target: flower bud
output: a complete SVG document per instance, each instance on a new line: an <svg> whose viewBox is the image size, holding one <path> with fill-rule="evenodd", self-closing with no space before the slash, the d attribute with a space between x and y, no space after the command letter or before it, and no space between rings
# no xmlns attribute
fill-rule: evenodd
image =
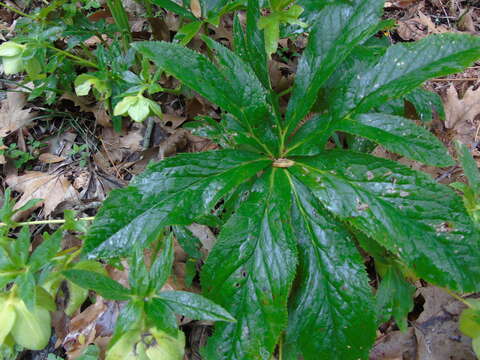
<svg viewBox="0 0 480 360"><path fill-rule="evenodd" d="M137 349L137 345L141 340L140 332L136 330L132 330L134 331L129 331L122 335L118 341L107 351L106 358L105 360L139 360Z"/></svg>
<svg viewBox="0 0 480 360"><path fill-rule="evenodd" d="M11 333L16 343L30 350L41 350L47 346L51 335L51 319L50 314L47 310L40 306L36 305L32 311L28 309L24 302L19 299L13 303L16 315L14 324L11 330Z"/></svg>
<svg viewBox="0 0 480 360"><path fill-rule="evenodd" d="M178 331L177 337L173 337L162 331L161 331L154 328L150 330L153 336L155 341L147 348L146 353L149 360L182 360L184 356L185 340L185 336L182 331Z"/></svg>
<svg viewBox="0 0 480 360"><path fill-rule="evenodd" d="M4 71L6 75L14 74L20 72L24 70L25 66L22 55L26 47L27 46L16 43L12 41L8 41L0 45L0 56L2 59Z"/></svg>
<svg viewBox="0 0 480 360"><path fill-rule="evenodd" d="M13 326L15 321L16 315L15 309L12 303L8 300L0 296L0 325L1 323L0 330L0 345L4 344L6 338L10 332Z"/></svg>

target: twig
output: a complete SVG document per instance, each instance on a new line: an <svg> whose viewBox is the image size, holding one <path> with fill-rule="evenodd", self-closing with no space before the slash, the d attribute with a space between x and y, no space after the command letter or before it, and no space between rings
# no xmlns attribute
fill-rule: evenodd
<svg viewBox="0 0 480 360"><path fill-rule="evenodd" d="M22 222L11 224L15 227L26 226L31 225L52 224L62 224L66 222L66 220L62 219L54 219L52 220L44 220L34 221ZM75 220L80 221L92 221L96 218L94 217L85 217L81 218L78 218ZM0 222L0 227L9 226L11 225L9 224L5 224L7 223Z"/></svg>

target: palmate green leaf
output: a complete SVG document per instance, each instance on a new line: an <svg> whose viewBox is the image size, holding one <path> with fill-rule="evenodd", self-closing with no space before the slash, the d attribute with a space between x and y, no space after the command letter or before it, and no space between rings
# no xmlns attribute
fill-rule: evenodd
<svg viewBox="0 0 480 360"><path fill-rule="evenodd" d="M286 116L286 122L289 130L293 131L297 125L308 113L315 102L319 91L321 87L335 71L339 64L343 62L356 46L379 30L378 26L385 2L381 0L354 0L347 3L336 3L325 7L318 15L318 20L312 27L307 47L299 63L291 98L288 105Z"/></svg>
<svg viewBox="0 0 480 360"><path fill-rule="evenodd" d="M133 44L136 49L163 69L177 78L204 97L237 117L244 124L258 124L269 111L266 101L267 92L255 75L252 69L235 54L216 42L207 40L208 38L203 39L208 41L208 45L217 51L219 63L219 67L215 66L209 59L198 53L177 44L162 42L141 42Z"/></svg>
<svg viewBox="0 0 480 360"><path fill-rule="evenodd" d="M175 313L180 314L189 318L199 320L224 321L233 322L235 320L225 309L209 300L197 294L183 291L163 291L158 294L157 298L165 302Z"/></svg>
<svg viewBox="0 0 480 360"><path fill-rule="evenodd" d="M91 256L101 256L109 258L127 254L133 246L144 246L156 239L161 229L169 225L190 225L198 216L206 214L219 200L237 186L251 177L271 163L269 159L256 154L237 150L221 150L217 151L189 154L182 154L172 158L168 158L156 164L149 166L143 174L134 179L127 188L112 191L100 210L88 233L84 246L84 251Z"/></svg>
<svg viewBox="0 0 480 360"><path fill-rule="evenodd" d="M155 62L157 66L163 69L177 78L210 101L233 114L239 116L239 110L232 98L233 93L233 89L231 85L209 59L198 53L176 44L161 42L141 42L132 44L132 46L149 59Z"/></svg>
<svg viewBox="0 0 480 360"><path fill-rule="evenodd" d="M240 97L241 101L240 107L242 123L246 128L248 137L259 137L259 144L264 146L263 152L271 153L269 150L278 148L278 132L280 128L278 119L272 114L272 110L267 101L269 97L268 93L254 73L252 68L248 65L237 55L219 43L203 35L202 38L209 48L215 51L220 70L227 79L232 79L232 85L237 87L237 92L241 91ZM238 84L243 84L239 88Z"/></svg>
<svg viewBox="0 0 480 360"><path fill-rule="evenodd" d="M72 269L63 271L62 274L69 280L75 284L84 288L93 290L103 297L107 299L122 301L129 299L130 294L130 290L124 287L119 283L104 275L98 273L85 270Z"/></svg>
<svg viewBox="0 0 480 360"><path fill-rule="evenodd" d="M420 277L432 283L462 292L475 291L479 288L478 278L480 274L480 248L478 236L460 198L448 187L438 184L427 175L390 161L363 154L346 151L335 150L326 152L314 157L296 159L296 165L290 169L294 176L308 186L314 195L327 209L348 222L374 239L405 262Z"/></svg>
<svg viewBox="0 0 480 360"><path fill-rule="evenodd" d="M289 321L285 343L286 358L294 360L301 358L307 360L328 359L362 359L367 357L369 349L375 338L376 324L372 296L362 259L348 233L338 221L334 219L314 197L307 188L296 179L291 178L294 199L293 222L294 232L298 238L299 248L299 265L296 282L290 301L289 312Z"/></svg>
<svg viewBox="0 0 480 360"><path fill-rule="evenodd" d="M244 61L250 65L258 78L266 89L270 89L271 87L267 63L267 58L265 48L264 37L257 25L260 18L261 18L260 5L258 0L248 0L247 5L247 12L246 29L244 33L237 15L235 18L234 29L234 35L235 51Z"/></svg>
<svg viewBox="0 0 480 360"><path fill-rule="evenodd" d="M223 307L235 317L237 323L218 323L213 336L208 342L205 352L205 360L269 359L281 332L285 328L287 319L287 301L296 268L296 245L290 222L289 210L291 205L290 186L283 170L274 169L269 171L258 180L253 187L247 200L241 204L238 210L229 220L223 228L203 268L201 276L203 289L207 296Z"/></svg>
<svg viewBox="0 0 480 360"><path fill-rule="evenodd" d="M51 234L45 233L43 235L44 239L42 243L36 248L30 257L29 262L29 266L31 271L35 271L39 269L43 266L49 263L49 262L57 253L60 250L61 242L63 235L63 231L60 229Z"/></svg>
<svg viewBox="0 0 480 360"><path fill-rule="evenodd" d="M450 166L455 164L442 142L429 131L423 128L418 126L411 120L401 117L382 114L363 114L350 118L346 118L338 122L334 122L335 130L345 132L366 138L383 146L390 151L396 153L432 166Z"/></svg>
<svg viewBox="0 0 480 360"><path fill-rule="evenodd" d="M325 6L332 4L339 3L350 4L350 0L296 0L296 4L300 5L304 10L302 17L307 23L312 24L318 17L321 12Z"/></svg>
<svg viewBox="0 0 480 360"><path fill-rule="evenodd" d="M414 307L413 298L416 287L408 282L396 266L388 266L378 288L376 295L376 299L377 311L381 322L387 321L392 317L394 318L401 331L407 331L407 315Z"/></svg>
<svg viewBox="0 0 480 360"><path fill-rule="evenodd" d="M338 85L337 90L330 93L329 103L335 118L339 118L350 112L365 113L377 106L391 99L397 98L407 94L428 79L439 76L443 76L461 71L480 57L480 37L461 34L441 34L433 35L414 43L400 43L389 47L383 57L377 62L364 71L353 74L347 77L345 82Z"/></svg>

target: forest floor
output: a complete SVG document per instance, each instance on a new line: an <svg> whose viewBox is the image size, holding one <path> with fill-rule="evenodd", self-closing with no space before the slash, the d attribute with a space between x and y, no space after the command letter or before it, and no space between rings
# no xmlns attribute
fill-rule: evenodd
<svg viewBox="0 0 480 360"><path fill-rule="evenodd" d="M108 113L92 99L88 101L66 92L52 105L48 106L38 100L29 103L23 93L2 91L0 95L0 151L0 188L12 187L21 204L35 198L45 199L43 206L28 215L34 220L61 218L64 209L75 209L81 217L95 216L96 211L111 190L124 186L150 162L182 152L196 152L215 149L216 145L207 139L190 134L181 126L201 114L218 118L219 109L196 95L185 97L172 94L162 94L159 99L164 113L163 119L156 119L152 133L146 136L145 125L137 123L125 123L120 132L114 131ZM462 360L475 359L470 340L459 332L457 321L463 305L444 291L420 281L418 281L414 309L409 317L409 327L406 333L400 332L393 321L383 324L378 331L376 344L371 353L371 359ZM385 3L385 18L396 20L397 26L384 34L392 43L418 41L431 33L458 32L480 35L480 2L455 0L392 0ZM432 80L425 84L426 88L440 94L444 101L446 118L442 120L437 114L432 122L427 125L448 147L454 155L454 139L469 145L480 166L480 62L459 74ZM98 301L69 318L58 314L54 317L55 339L47 351L24 353L23 358L46 359L49 352L74 359L89 342L104 346L112 332L118 304L108 301ZM275 56L270 65L274 88L282 92L291 86L298 56L306 44L303 37L293 40L281 39L282 56ZM200 359L198 350L211 330L210 324L197 321L183 324L183 328L188 334L188 359ZM407 165L426 172L444 184L464 180L462 170L459 166L444 168L429 167L404 159L395 158ZM126 2L134 35L138 39L149 38L151 34L145 19L140 16L142 9L132 2ZM186 289L187 256L178 246L176 250L175 275L170 285L177 289ZM0 11L0 40L8 40L15 32L16 14L3 8ZM226 16L218 28L210 27L213 38L226 44L232 43L232 20ZM208 227L200 226L192 230L205 241L214 242L215 235ZM169 31L176 31L179 25L178 18L167 13L162 24ZM12 90L19 78L9 77L0 82L1 90ZM4 126L10 119L24 124L10 134ZM111 268L110 272L113 278L126 283L126 273ZM4 2L27 12L32 8L21 1ZM195 38L189 46L199 49L203 46L201 40ZM39 225L34 234L41 234L49 225ZM376 154L380 156L392 156L377 148ZM80 241L73 236L69 241L75 243ZM109 14L105 12L99 15L108 19ZM176 83L171 80L170 88L176 88Z"/></svg>

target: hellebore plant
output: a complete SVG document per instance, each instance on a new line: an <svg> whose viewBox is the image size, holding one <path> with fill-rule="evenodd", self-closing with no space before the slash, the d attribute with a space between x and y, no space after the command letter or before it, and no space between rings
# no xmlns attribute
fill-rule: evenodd
<svg viewBox="0 0 480 360"><path fill-rule="evenodd" d="M437 183L429 176L395 162L350 149L328 146L330 138L345 134L366 139L404 157L433 166L451 166L454 162L441 142L427 130L409 119L389 113L386 106L419 93L422 83L431 78L459 72L480 58L480 38L468 35L444 34L431 36L417 42L390 46L373 46L375 34L390 24L381 21L384 0L356 0L319 5L309 32L308 45L299 61L295 81L286 111L282 113L269 79L264 37L258 26L261 15L257 0L249 0L246 28L236 19L234 26L234 52L208 38L203 38L214 60L177 44L162 42L141 42L132 44L137 51L224 111L220 125L225 131L225 149L201 153L181 154L151 165L126 188L113 191L99 212L87 236L84 251L91 257L111 258L126 255L133 246L145 247L154 242L165 227L201 221L215 210L224 224L200 274L204 295L225 308L237 322L219 322L204 351L204 359L269 360L277 347L283 359L367 359L379 321L393 316L402 328L406 328L405 317L411 307L411 287L405 277L416 278L459 292L479 291L480 251L478 234L460 198L452 189ZM360 249L372 256L382 280L376 302L372 294Z"/></svg>

